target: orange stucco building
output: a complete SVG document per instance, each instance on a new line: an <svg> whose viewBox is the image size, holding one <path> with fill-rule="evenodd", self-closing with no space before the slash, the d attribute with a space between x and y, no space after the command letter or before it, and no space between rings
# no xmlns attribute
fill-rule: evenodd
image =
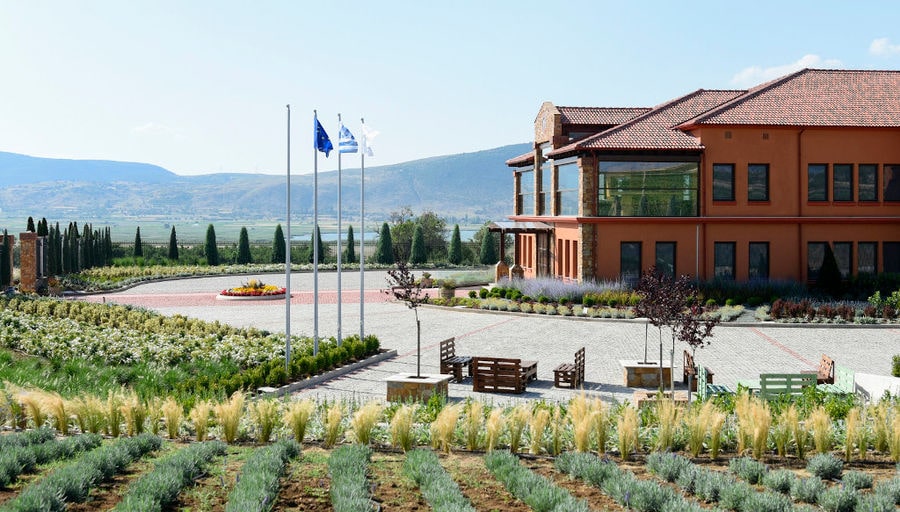
<svg viewBox="0 0 900 512"><path fill-rule="evenodd" d="M521 266L526 277L551 276L574 280L633 280L652 265L674 274L741 280L764 279L815 281L828 244L832 248L843 275L900 271L900 71L805 70L746 90L699 90L652 108L557 107L548 102L542 105L535 121L534 151L507 161L514 173L514 215L493 228L515 236L515 263Z"/></svg>

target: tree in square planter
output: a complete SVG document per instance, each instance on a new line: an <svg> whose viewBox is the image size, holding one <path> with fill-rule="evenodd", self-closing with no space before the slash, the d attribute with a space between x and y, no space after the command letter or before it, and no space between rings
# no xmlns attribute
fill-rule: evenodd
<svg viewBox="0 0 900 512"><path fill-rule="evenodd" d="M421 371L421 329L417 309L420 304L427 303L430 295L425 291L421 280L417 280L412 272L410 272L406 262L399 258L397 258L397 269L389 270L387 280L389 288L384 292L391 295L396 299L403 302L411 309L415 312L417 335L417 355L416 378L422 378Z"/></svg>

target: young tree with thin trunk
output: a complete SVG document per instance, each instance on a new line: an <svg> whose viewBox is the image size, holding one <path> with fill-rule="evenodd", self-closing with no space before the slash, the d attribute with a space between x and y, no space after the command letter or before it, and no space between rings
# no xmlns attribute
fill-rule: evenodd
<svg viewBox="0 0 900 512"><path fill-rule="evenodd" d="M687 307L689 297L693 295L689 277L684 275L674 279L669 275L659 271L656 267L652 267L643 273L635 290L642 297L635 307L635 316L647 318L651 324L658 328L659 336L659 372L660 390L664 390L663 377L663 346L661 334L663 327L670 327L672 331L672 358L674 358L675 325L682 311ZM647 341L645 337L645 353L644 362L647 363ZM669 361L673 366L675 361Z"/></svg>
<svg viewBox="0 0 900 512"><path fill-rule="evenodd" d="M389 287L384 293L391 295L397 300L404 302L407 306L415 312L417 336L417 358L416 377L421 379L421 334L420 321L418 317L417 309L420 304L427 303L429 297L428 293L424 290L421 280L417 280L414 274L410 272L405 262L401 258L397 258L397 268L394 270L389 270L387 280Z"/></svg>

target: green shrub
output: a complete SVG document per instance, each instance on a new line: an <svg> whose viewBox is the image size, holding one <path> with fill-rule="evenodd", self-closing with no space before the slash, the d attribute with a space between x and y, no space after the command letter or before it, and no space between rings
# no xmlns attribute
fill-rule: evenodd
<svg viewBox="0 0 900 512"><path fill-rule="evenodd" d="M891 498L887 496L875 494L860 495L855 509L856 511L875 512L895 512L896 508L895 504Z"/></svg>
<svg viewBox="0 0 900 512"><path fill-rule="evenodd" d="M734 458L729 461L729 470L750 484L755 485L760 483L768 471L768 468L762 463L750 457L741 457L739 458Z"/></svg>
<svg viewBox="0 0 900 512"><path fill-rule="evenodd" d="M789 494L793 485L797 479L796 475L791 470L785 469L782 469L769 472L763 477L762 484L766 487L774 491L784 494Z"/></svg>
<svg viewBox="0 0 900 512"><path fill-rule="evenodd" d="M846 488L839 486L833 486L828 489L819 496L818 504L827 512L853 512L857 505L859 494L855 489Z"/></svg>
<svg viewBox="0 0 900 512"><path fill-rule="evenodd" d="M832 454L828 453L826 454L817 454L810 458L806 468L808 472L824 480L835 479L839 478L843 469L843 462Z"/></svg>
<svg viewBox="0 0 900 512"><path fill-rule="evenodd" d="M875 494L889 497L896 505L900 505L900 476L879 482L874 489Z"/></svg>
<svg viewBox="0 0 900 512"><path fill-rule="evenodd" d="M732 481L725 484L719 491L719 504L723 509L738 510L754 510L745 506L747 499L755 492L749 484L743 481Z"/></svg>
<svg viewBox="0 0 900 512"><path fill-rule="evenodd" d="M824 482L818 477L815 476L807 478L800 478L794 481L791 487L790 492L791 497L796 501L807 503L817 503L820 495L825 491L826 487Z"/></svg>
<svg viewBox="0 0 900 512"><path fill-rule="evenodd" d="M858 490L865 489L871 489L873 485L873 477L869 474L856 470L852 470L844 474L841 481L844 487Z"/></svg>
<svg viewBox="0 0 900 512"><path fill-rule="evenodd" d="M692 467L693 463L687 458L677 454L666 452L660 452L656 451L647 456L646 461L647 470L668 482L676 482L681 473Z"/></svg>
<svg viewBox="0 0 900 512"><path fill-rule="evenodd" d="M757 512L787 512L792 511L792 503L790 499L782 494L770 492L753 492L747 496L743 501L741 510Z"/></svg>
<svg viewBox="0 0 900 512"><path fill-rule="evenodd" d="M900 377L900 355L894 355L892 359L892 370L891 374L895 377Z"/></svg>

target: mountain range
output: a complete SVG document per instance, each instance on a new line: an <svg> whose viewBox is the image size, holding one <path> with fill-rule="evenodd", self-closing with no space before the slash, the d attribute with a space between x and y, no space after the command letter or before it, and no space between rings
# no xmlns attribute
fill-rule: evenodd
<svg viewBox="0 0 900 512"><path fill-rule="evenodd" d="M225 219L251 221L283 218L286 209L285 176L242 173L225 173L182 176L152 164L95 160L74 160L42 158L0 151L0 211L5 218L32 216L65 223L71 221L96 222L114 218L210 221ZM511 172L504 161L529 151L531 144L523 143L468 153L433 157L396 164L365 168L366 217L379 222L404 207L410 207L415 214L431 210L451 222L475 224L504 218L511 213L513 186ZM313 214L313 174L294 174L291 178L292 216L311 219ZM336 217L338 171L318 172L318 207L320 218ZM341 170L343 218L350 220L359 215L360 168Z"/></svg>

